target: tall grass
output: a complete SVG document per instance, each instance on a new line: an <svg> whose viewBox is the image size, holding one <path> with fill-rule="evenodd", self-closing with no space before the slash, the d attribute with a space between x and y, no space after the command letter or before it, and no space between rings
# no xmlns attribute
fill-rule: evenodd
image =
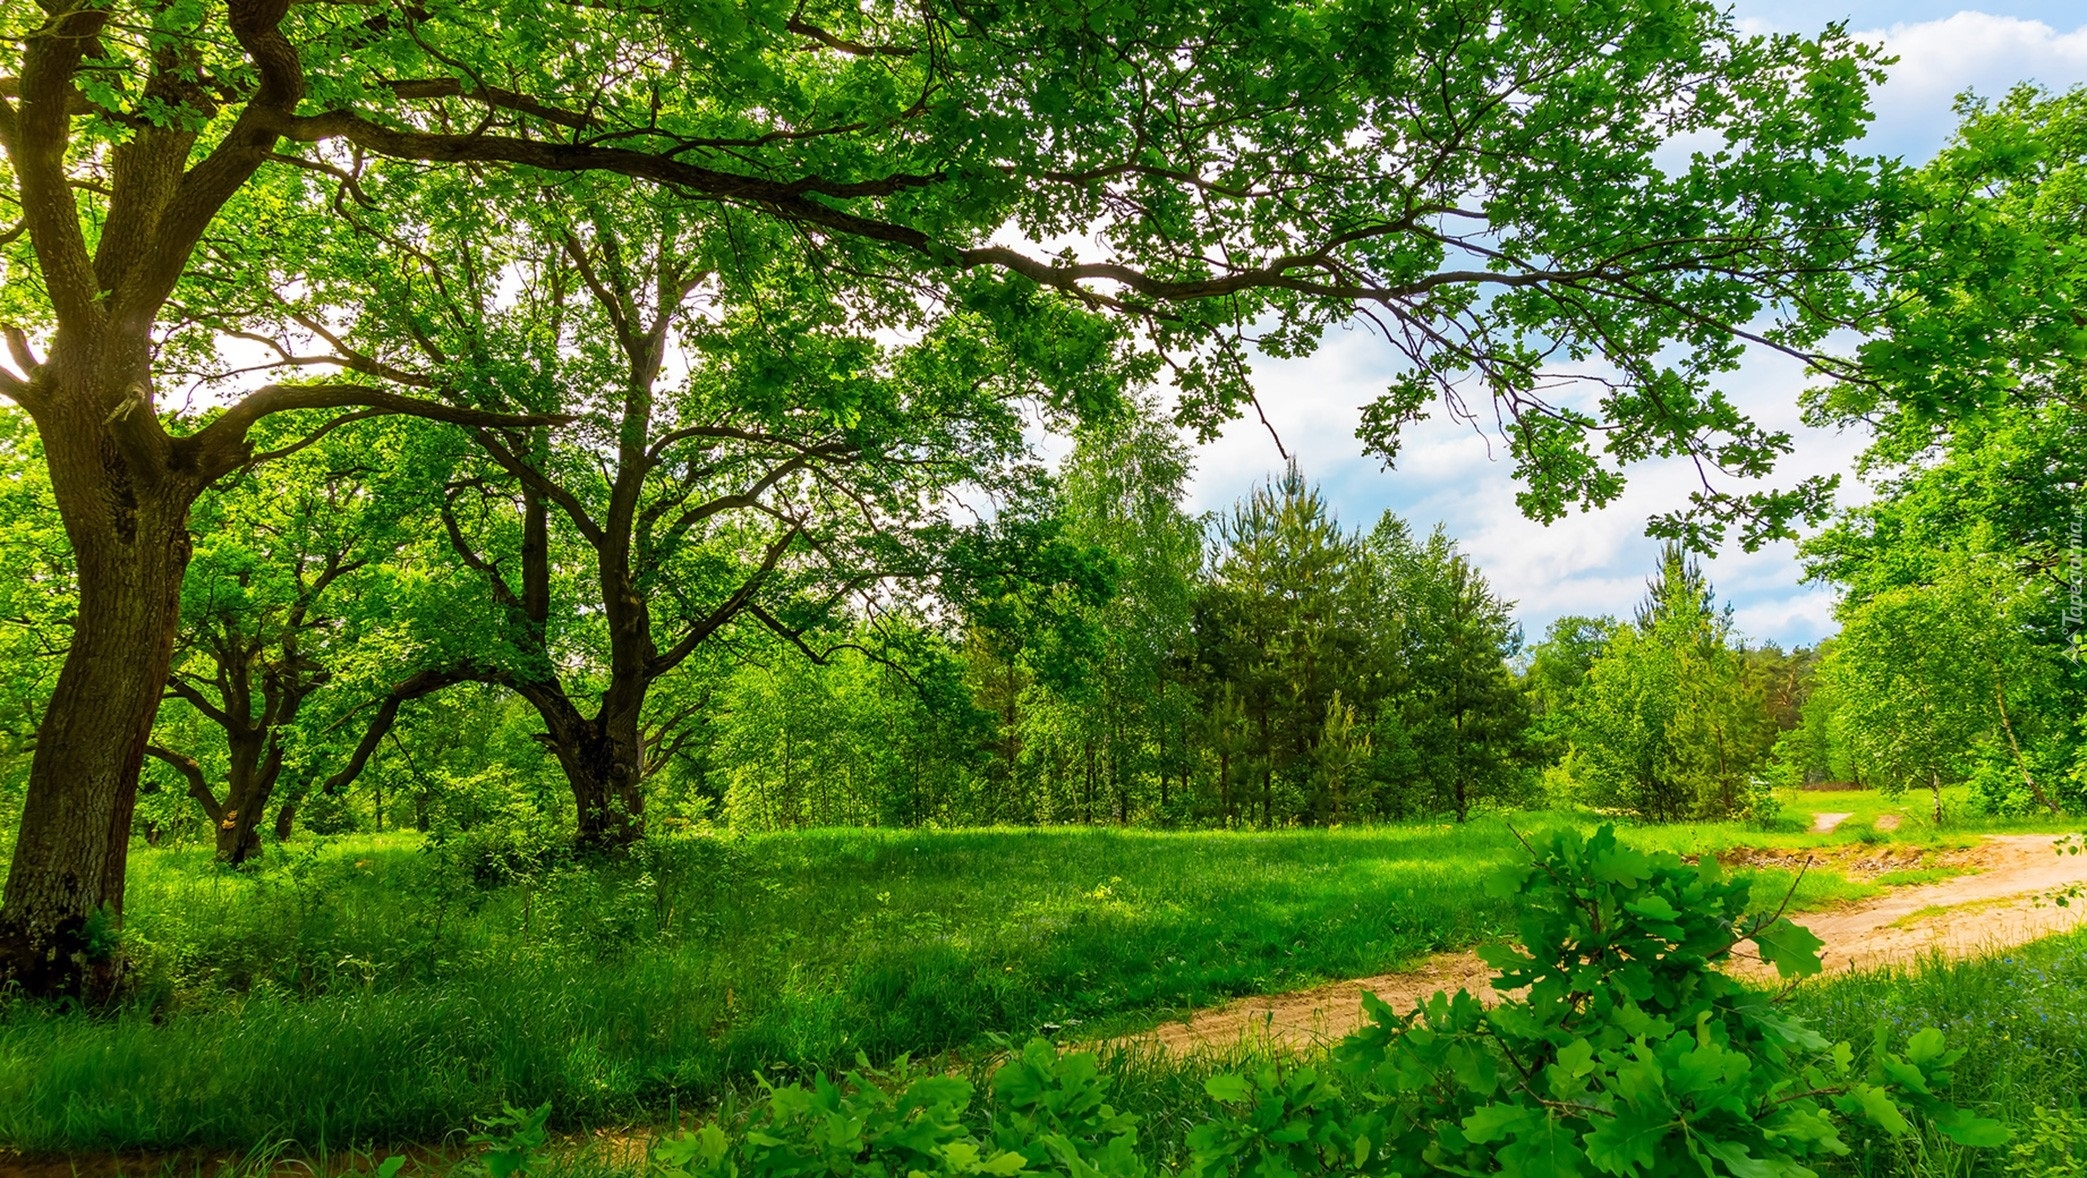
<svg viewBox="0 0 2087 1178"><path fill-rule="evenodd" d="M1457 827L1243 834L1169 834L1099 830L837 831L755 838L663 840L626 865L528 867L424 853L400 840L352 839L278 861L256 877L220 871L195 852L142 855L127 906L138 1000L100 1018L21 1007L0 1022L0 1141L34 1149L224 1144L290 1137L310 1148L375 1138L422 1139L513 1103L555 1102L565 1123L603 1123L709 1099L748 1076L977 1045L987 1033L1097 1035L1226 997L1375 972L1504 930L1508 914L1477 885L1520 850L1503 820Z"/></svg>
<svg viewBox="0 0 2087 1178"><path fill-rule="evenodd" d="M553 1102L564 1126L630 1123L713 1102L759 1073L782 1077L853 1061L950 1052L957 1066L989 1053L991 1035L1091 1040L1228 998L1377 973L1510 930L1512 915L1481 884L1522 851L1516 837L1569 818L1526 814L1452 825L1265 833L1167 833L1111 830L823 831L751 838L665 838L616 865L574 864L543 846L460 843L430 849L411 837L354 837L272 853L261 872L229 872L191 850L142 853L133 871L125 935L137 996L120 1010L92 1015L22 1005L0 1012L0 1144L42 1150L199 1146L242 1150L265 1140L333 1152L372 1141L430 1141L502 1106ZM1811 872L1797 893L1801 908L1866 891L1831 873ZM1775 840L1733 827L1696 827L1689 850ZM1778 902L1790 877L1764 872L1761 903ZM1145 1062L1141 1090L1170 1091ZM1659 829L1631 836L1661 844L1678 836Z"/></svg>

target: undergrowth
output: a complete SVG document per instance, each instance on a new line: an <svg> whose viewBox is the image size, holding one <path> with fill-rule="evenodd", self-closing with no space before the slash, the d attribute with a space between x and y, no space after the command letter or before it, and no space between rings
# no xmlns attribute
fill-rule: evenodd
<svg viewBox="0 0 2087 1178"><path fill-rule="evenodd" d="M429 1141L502 1109L552 1103L558 1129L655 1121L669 1109L705 1107L745 1092L756 1072L776 1081L908 1052L960 1068L991 1050L994 1035L1090 1041L1228 998L1383 972L1434 951L1467 946L1509 930L1513 906L1479 884L1522 853L1505 818L1467 824L1271 833L1168 833L1106 830L826 831L748 838L693 836L656 840L622 863L576 862L556 840L452 841L357 837L271 850L260 871L228 872L193 850L138 855L122 948L133 968L133 1000L99 1015L22 1004L0 1011L0 1144L40 1150L200 1147L242 1151L263 1140L319 1152L384 1141ZM1137 1073L1139 1094L1172 1092L1171 1064L1124 1057L1103 1064ZM1860 885L1814 870L1796 892L1797 907L1840 899ZM1694 828L1696 847L1760 843L1759 831ZM1532 836L1573 823L1559 816L1520 815L1513 825ZM1791 877L1762 872L1757 907L1779 901ZM1673 832L1637 830L1626 839L1657 846Z"/></svg>

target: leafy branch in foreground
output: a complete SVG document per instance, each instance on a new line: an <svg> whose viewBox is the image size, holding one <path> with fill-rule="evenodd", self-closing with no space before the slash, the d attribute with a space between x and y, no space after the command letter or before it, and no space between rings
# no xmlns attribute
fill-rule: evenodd
<svg viewBox="0 0 2087 1178"><path fill-rule="evenodd" d="M1219 1074L1205 1084L1213 1106L1190 1136L1192 1178L1284 1178L1300 1174L1569 1176L1586 1174L1806 1178L1812 1161L1849 1152L1840 1130L1855 1123L1893 1137L1912 1133L1918 1120L1965 1146L1994 1147L2010 1139L2006 1127L1950 1105L1940 1094L1960 1053L1929 1027L1895 1048L1882 1025L1866 1050L1828 1040L1720 969L1747 943L1786 980L1819 973L1819 939L1782 916L1748 916L1749 881L1725 877L1708 855L1697 864L1623 847L1608 826L1589 837L1560 832L1500 887L1522 907L1521 946L1487 950L1503 1000L1489 1009L1469 993L1439 994L1403 1016L1366 994L1369 1024L1337 1045L1324 1063L1273 1060L1246 1074ZM670 1178L898 1174L1145 1178L1133 1119L1113 1111L1092 1054L1063 1054L1036 1040L994 1073L990 1102L974 1110L972 1085L956 1077L858 1069L837 1082L774 1086L742 1125L709 1125L659 1143L654 1168Z"/></svg>

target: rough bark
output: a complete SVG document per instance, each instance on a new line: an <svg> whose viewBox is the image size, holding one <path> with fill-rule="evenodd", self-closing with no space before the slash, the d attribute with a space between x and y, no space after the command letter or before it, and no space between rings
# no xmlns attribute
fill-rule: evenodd
<svg viewBox="0 0 2087 1178"><path fill-rule="evenodd" d="M553 746L575 795L577 825L576 844L583 850L609 851L629 846L644 836L644 817L642 744L634 715L625 722L604 716L608 722L584 721Z"/></svg>
<svg viewBox="0 0 2087 1178"><path fill-rule="evenodd" d="M192 492L123 444L104 418L131 403L125 387L144 378L142 347L129 360L99 347L54 354L42 373L52 394L35 408L54 490L76 560L79 610L71 645L37 737L14 855L0 907L0 981L11 978L32 994L100 997L114 984L115 964L98 929L120 924L128 844L140 768L173 651L181 579L191 553L187 517Z"/></svg>

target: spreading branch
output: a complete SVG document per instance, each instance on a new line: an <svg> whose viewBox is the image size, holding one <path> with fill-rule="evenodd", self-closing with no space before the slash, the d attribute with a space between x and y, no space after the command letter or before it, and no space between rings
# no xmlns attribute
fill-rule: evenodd
<svg viewBox="0 0 2087 1178"><path fill-rule="evenodd" d="M303 409L365 409L378 413L410 416L475 428L508 428L566 424L573 416L562 414L507 414L467 408L443 402L410 397L367 386L343 384L309 385L269 385L250 393L200 431L175 440L175 466L196 469L207 483L255 459L248 433L259 420L272 414Z"/></svg>

